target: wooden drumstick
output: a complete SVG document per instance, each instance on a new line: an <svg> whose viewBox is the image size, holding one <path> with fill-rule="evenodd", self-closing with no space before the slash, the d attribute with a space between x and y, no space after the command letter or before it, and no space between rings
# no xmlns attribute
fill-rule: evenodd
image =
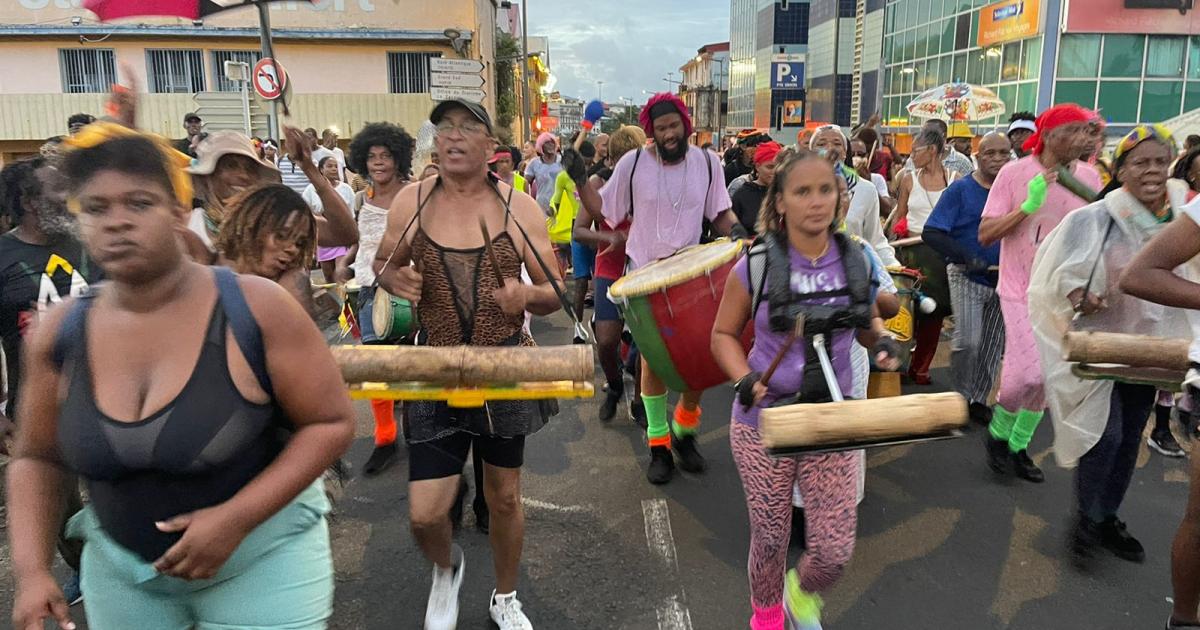
<svg viewBox="0 0 1200 630"><path fill-rule="evenodd" d="M766 386L785 356L792 347L798 338L803 336L804 317L802 315L797 317L796 324L790 335L783 346L773 359L767 370L763 374L759 381L762 385Z"/></svg>
<svg viewBox="0 0 1200 630"><path fill-rule="evenodd" d="M505 283L505 278L501 271L497 257L492 246L492 240L487 225L485 216L479 216L479 224L484 241L486 254L492 264L499 287L503 287Z"/></svg>

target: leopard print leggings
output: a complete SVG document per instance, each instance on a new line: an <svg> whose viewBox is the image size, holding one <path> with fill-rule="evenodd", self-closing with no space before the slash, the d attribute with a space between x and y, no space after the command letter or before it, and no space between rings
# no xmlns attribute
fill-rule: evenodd
<svg viewBox="0 0 1200 630"><path fill-rule="evenodd" d="M751 528L751 537L748 567L752 604L760 609L781 604L792 517L792 484L796 481L805 499L806 533L806 548L798 567L801 587L807 592L820 592L831 588L840 577L853 552L856 533L856 489L860 458L853 452L808 455L797 458L772 458L763 448L758 429L734 420L730 429L730 440L734 459L744 487Z"/></svg>

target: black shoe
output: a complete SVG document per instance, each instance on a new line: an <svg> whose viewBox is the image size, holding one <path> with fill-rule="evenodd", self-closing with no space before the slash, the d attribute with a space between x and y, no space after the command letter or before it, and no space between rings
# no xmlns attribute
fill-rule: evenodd
<svg viewBox="0 0 1200 630"><path fill-rule="evenodd" d="M630 403L630 416L635 425L644 430L648 425L647 417L643 401L640 398Z"/></svg>
<svg viewBox="0 0 1200 630"><path fill-rule="evenodd" d="M1074 520L1067 539L1069 556L1073 564L1079 568L1087 568L1087 564L1094 556L1095 549L1101 545L1101 539L1097 524L1081 515L1077 515Z"/></svg>
<svg viewBox="0 0 1200 630"><path fill-rule="evenodd" d="M705 458L699 453L696 447L694 435L687 435L681 437L677 436L672 439L672 446L676 455L679 459L680 468L685 471L691 473L701 473L706 469L707 465Z"/></svg>
<svg viewBox="0 0 1200 630"><path fill-rule="evenodd" d="M397 452L397 444L393 443L381 446L376 446L368 460L364 466L363 471L365 476L372 477L381 473L394 463Z"/></svg>
<svg viewBox="0 0 1200 630"><path fill-rule="evenodd" d="M450 509L449 516L454 531L458 531L461 527L463 518L465 498L468 490L468 485L466 481L460 477L460 482L455 500Z"/></svg>
<svg viewBox="0 0 1200 630"><path fill-rule="evenodd" d="M1131 562L1142 563L1146 557L1143 545L1135 538L1128 533L1125 523L1115 517L1111 517L1097 526L1100 538L1100 544L1118 557Z"/></svg>
<svg viewBox="0 0 1200 630"><path fill-rule="evenodd" d="M1149 446L1154 450L1167 457L1178 458L1186 457L1186 453L1180 446L1169 428L1159 430L1152 430L1150 437L1147 440Z"/></svg>
<svg viewBox="0 0 1200 630"><path fill-rule="evenodd" d="M1002 475L1010 475L1013 471L1012 460L1007 441L994 439L989 432L985 432L984 437L988 466L996 473Z"/></svg>
<svg viewBox="0 0 1200 630"><path fill-rule="evenodd" d="M670 481L673 476L675 467L674 460L669 447L663 446L651 447L651 460L647 470L647 480L651 483L657 485L664 484Z"/></svg>
<svg viewBox="0 0 1200 630"><path fill-rule="evenodd" d="M614 388L610 386L600 407L599 414L599 420L603 422L610 422L615 416L619 404L623 397L623 388Z"/></svg>
<svg viewBox="0 0 1200 630"><path fill-rule="evenodd" d="M1032 461L1027 452L1028 451L1024 449L1012 454L1011 459L1014 474L1018 477L1034 483L1040 483L1044 482L1044 475L1041 469Z"/></svg>
<svg viewBox="0 0 1200 630"><path fill-rule="evenodd" d="M586 344L586 340L582 337L581 337L577 335L573 337L573 345L579 345Z"/></svg>
<svg viewBox="0 0 1200 630"><path fill-rule="evenodd" d="M969 418L974 423L985 427L990 424L993 415L991 407L981 403L970 403L969 408Z"/></svg>

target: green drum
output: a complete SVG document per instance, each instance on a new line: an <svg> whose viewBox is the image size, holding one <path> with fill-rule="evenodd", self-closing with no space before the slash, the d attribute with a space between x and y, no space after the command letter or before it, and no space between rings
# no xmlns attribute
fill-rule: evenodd
<svg viewBox="0 0 1200 630"><path fill-rule="evenodd" d="M372 322L375 334L381 340L394 341L410 335L419 328L418 318L416 308L409 300L391 295L381 287L376 288L372 311Z"/></svg>

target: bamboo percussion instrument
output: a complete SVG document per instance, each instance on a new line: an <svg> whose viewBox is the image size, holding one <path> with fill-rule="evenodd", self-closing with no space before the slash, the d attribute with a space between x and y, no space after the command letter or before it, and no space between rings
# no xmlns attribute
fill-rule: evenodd
<svg viewBox="0 0 1200 630"><path fill-rule="evenodd" d="M1186 376L1186 371L1155 368L1103 365L1075 364L1071 367L1072 374L1083 380L1107 380L1136 385L1149 385L1164 391L1177 392L1182 391L1182 383Z"/></svg>
<svg viewBox="0 0 1200 630"><path fill-rule="evenodd" d="M504 287L505 283L505 279L501 271L499 263L492 245L492 241L486 220L483 216L479 216L479 225L484 241L485 250L494 272L499 287Z"/></svg>
<svg viewBox="0 0 1200 630"><path fill-rule="evenodd" d="M921 236L915 236L898 239L889 243L895 248L909 247L910 246L921 244L923 241Z"/></svg>
<svg viewBox="0 0 1200 630"><path fill-rule="evenodd" d="M331 349L347 383L423 383L461 387L471 387L501 384L539 382L591 382L594 378L594 364L590 345L528 347L510 346L493 347L477 346L408 346L360 345L356 346L335 346Z"/></svg>
<svg viewBox="0 0 1200 630"><path fill-rule="evenodd" d="M804 403L763 409L760 415L760 429L764 446L774 455L847 450L961 436L960 428L968 421L968 404L958 393L908 395L884 399L852 400L828 403Z"/></svg>
<svg viewBox="0 0 1200 630"><path fill-rule="evenodd" d="M1183 372L1190 367L1188 352L1190 341L1185 339L1154 337L1119 333L1097 332L1067 332L1064 341L1064 357L1067 361L1089 364L1111 364L1142 368L1155 368Z"/></svg>

